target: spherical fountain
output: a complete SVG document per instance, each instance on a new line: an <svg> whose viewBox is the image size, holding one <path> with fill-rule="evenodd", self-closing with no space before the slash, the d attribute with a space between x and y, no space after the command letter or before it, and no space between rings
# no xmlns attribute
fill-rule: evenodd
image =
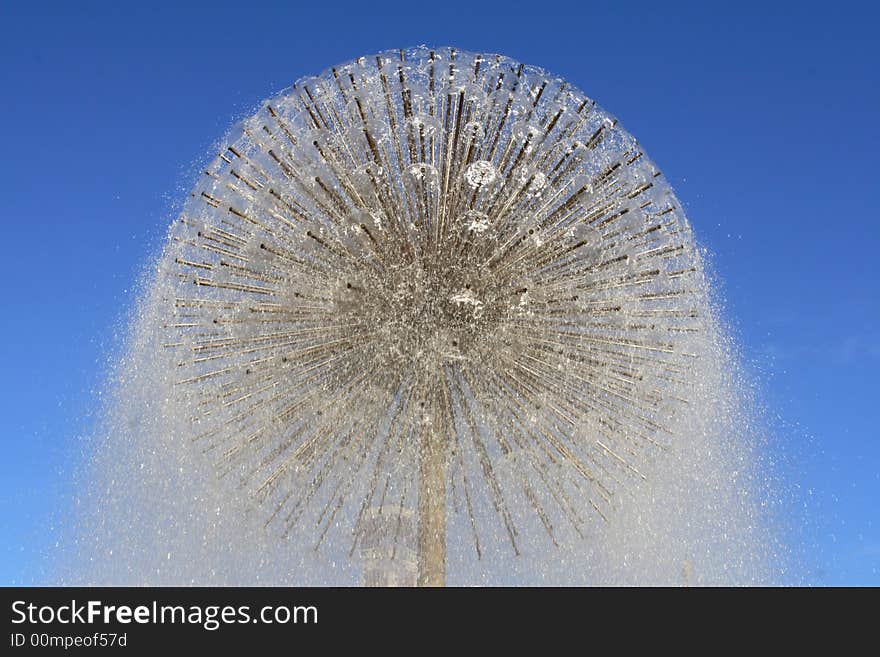
<svg viewBox="0 0 880 657"><path fill-rule="evenodd" d="M701 255L680 205L660 171L616 120L566 81L499 55L421 47L360 58L285 89L234 129L199 181L174 226L138 313L128 355L117 376L98 493L105 539L123 541L122 552L158 554L108 571L112 581L222 582L467 584L763 581L769 574L751 472L752 452L743 435L723 334L718 328ZM139 528L129 511L126 530L109 529L106 520L123 501L152 518Z"/></svg>

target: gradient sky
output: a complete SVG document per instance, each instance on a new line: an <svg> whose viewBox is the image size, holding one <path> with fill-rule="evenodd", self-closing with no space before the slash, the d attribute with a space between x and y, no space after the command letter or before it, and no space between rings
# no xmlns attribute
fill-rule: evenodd
<svg viewBox="0 0 880 657"><path fill-rule="evenodd" d="M297 78L365 53L422 43L500 52L566 78L596 100L638 138L672 183L722 282L720 296L773 431L770 447L779 458L794 537L804 555L806 580L816 584L880 584L880 454L877 371L880 364L878 157L880 150L880 60L875 31L880 11L873 2L718 3L546 1L334 2L256 2L47 3L4 1L0 6L0 203L4 242L0 263L3 284L0 491L0 584L43 582L42 554L57 541L58 518L69 505L72 474L99 403L108 363L119 349L139 272L148 264L188 190L230 125Z"/></svg>

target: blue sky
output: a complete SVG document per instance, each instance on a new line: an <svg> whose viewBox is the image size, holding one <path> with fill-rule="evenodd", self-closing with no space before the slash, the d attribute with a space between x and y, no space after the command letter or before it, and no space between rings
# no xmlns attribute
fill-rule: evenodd
<svg viewBox="0 0 880 657"><path fill-rule="evenodd" d="M662 168L685 206L699 239L713 253L728 317L772 423L794 507L810 583L880 585L880 459L877 370L880 366L879 249L876 166L880 143L880 64L874 31L880 12L869 3L494 2L335 2L329 3L76 3L4 2L0 8L0 108L3 253L0 259L5 309L0 327L2 358L0 433L0 584L40 581L40 553L56 540L57 512L65 506L83 434L91 427L108 361L118 349L139 274L155 251L183 198L229 125L295 79L364 53L423 43L499 52L566 77L617 117Z"/></svg>

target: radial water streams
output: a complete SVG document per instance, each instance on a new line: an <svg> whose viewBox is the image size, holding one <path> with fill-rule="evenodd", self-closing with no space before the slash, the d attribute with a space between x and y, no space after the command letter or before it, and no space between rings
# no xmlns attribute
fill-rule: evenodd
<svg viewBox="0 0 880 657"><path fill-rule="evenodd" d="M771 546L745 410L690 226L660 171L616 120L565 81L498 55L420 48L364 57L295 84L236 127L202 177L175 223L138 311L126 355L115 371L112 400L95 452L90 489L81 498L80 529L70 579L97 583L436 584L764 582L775 576Z"/></svg>

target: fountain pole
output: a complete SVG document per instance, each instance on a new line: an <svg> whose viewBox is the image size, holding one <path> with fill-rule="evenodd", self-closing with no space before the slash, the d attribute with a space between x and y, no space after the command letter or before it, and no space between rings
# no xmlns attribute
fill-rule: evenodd
<svg viewBox="0 0 880 657"><path fill-rule="evenodd" d="M445 587L446 553L446 455L445 434L437 411L435 399L425 399L431 411L427 418L423 419L419 456L418 535L418 586L423 587Z"/></svg>

